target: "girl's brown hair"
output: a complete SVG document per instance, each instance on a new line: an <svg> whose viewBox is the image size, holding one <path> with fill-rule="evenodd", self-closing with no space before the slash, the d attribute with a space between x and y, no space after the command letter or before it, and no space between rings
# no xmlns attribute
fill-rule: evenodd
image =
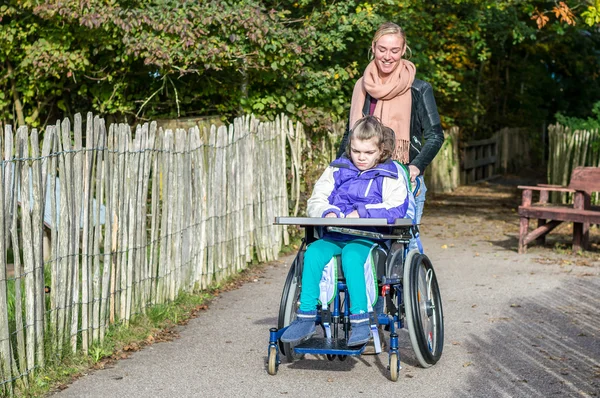
<svg viewBox="0 0 600 398"><path fill-rule="evenodd" d="M351 159L351 144L353 139L364 140L368 140L372 138L377 138L378 146L382 153L378 163L382 163L389 159L392 155L395 147L395 136L393 130L383 125L376 116L366 116L356 122L351 130L350 130L345 152L347 157Z"/></svg>

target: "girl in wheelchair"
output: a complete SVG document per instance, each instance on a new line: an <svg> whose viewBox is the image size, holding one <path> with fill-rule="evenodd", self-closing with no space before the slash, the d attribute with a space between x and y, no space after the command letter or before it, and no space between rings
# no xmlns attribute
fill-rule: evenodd
<svg viewBox="0 0 600 398"><path fill-rule="evenodd" d="M367 116L357 121L350 133L345 153L330 164L315 185L312 195L308 201L307 213L309 217L384 218L390 223L399 218L415 218L415 205L406 168L391 159L395 145L394 132L381 124L377 117ZM308 246L305 253L299 306L296 319L281 336L281 342L296 343L315 334L316 309L320 294L320 283L323 271L334 256L341 255L342 268L345 276L350 298L350 313L351 331L347 346L358 346L367 343L370 338L369 314L373 309L368 299L364 266L374 241L330 232Z"/></svg>

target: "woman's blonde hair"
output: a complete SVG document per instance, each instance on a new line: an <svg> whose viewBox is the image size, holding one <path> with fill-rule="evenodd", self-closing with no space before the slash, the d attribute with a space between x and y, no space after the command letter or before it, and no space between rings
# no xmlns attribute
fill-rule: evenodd
<svg viewBox="0 0 600 398"><path fill-rule="evenodd" d="M382 163L389 159L392 155L395 147L395 136L393 130L383 125L377 117L373 116L367 116L358 120L350 131L349 134L345 152L348 158L351 158L351 145L353 139L364 140L369 140L376 137L378 143L378 147L382 152L378 163Z"/></svg>
<svg viewBox="0 0 600 398"><path fill-rule="evenodd" d="M407 51L412 55L412 51L408 45L406 38L406 34L404 30L398 25L392 22L386 22L379 26L378 30L375 33L372 41L372 45L369 51L370 55L369 58L372 58L376 42L383 36L391 34L400 36L402 39Z"/></svg>

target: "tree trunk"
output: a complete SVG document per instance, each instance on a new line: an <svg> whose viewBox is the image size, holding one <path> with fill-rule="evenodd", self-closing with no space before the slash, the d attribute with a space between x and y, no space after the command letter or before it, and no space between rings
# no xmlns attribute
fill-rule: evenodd
<svg viewBox="0 0 600 398"><path fill-rule="evenodd" d="M8 75L10 79L11 85L11 89L13 96L14 103L14 107L17 118L17 123L18 123L17 127L24 126L25 124L23 109L22 103L21 103L18 91L17 92L15 80L13 77L13 69L11 63L7 62Z"/></svg>

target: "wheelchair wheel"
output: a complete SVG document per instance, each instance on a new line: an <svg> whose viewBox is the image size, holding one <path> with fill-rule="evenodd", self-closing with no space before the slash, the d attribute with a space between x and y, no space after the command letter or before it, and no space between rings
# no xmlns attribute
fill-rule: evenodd
<svg viewBox="0 0 600 398"><path fill-rule="evenodd" d="M283 290L280 306L278 320L278 328L280 329L288 325L295 320L298 308L301 288L301 274L302 270L301 257L303 253L301 250L290 267ZM290 343L284 343L279 340L279 345L281 352L285 355L288 362L291 362L295 360L302 359L305 355L296 354L293 349L294 344Z"/></svg>
<svg viewBox="0 0 600 398"><path fill-rule="evenodd" d="M399 376L399 356L397 352L394 352L389 355L389 363L390 377L391 381L397 381Z"/></svg>
<svg viewBox="0 0 600 398"><path fill-rule="evenodd" d="M406 321L412 347L421 366L425 368L432 366L440 359L443 348L443 314L441 297L435 273L428 257L417 250L413 250L408 254L403 279L403 293Z"/></svg>
<svg viewBox="0 0 600 398"><path fill-rule="evenodd" d="M278 369L277 352L276 347L272 345L269 349L268 354L268 374L272 375L276 375Z"/></svg>

